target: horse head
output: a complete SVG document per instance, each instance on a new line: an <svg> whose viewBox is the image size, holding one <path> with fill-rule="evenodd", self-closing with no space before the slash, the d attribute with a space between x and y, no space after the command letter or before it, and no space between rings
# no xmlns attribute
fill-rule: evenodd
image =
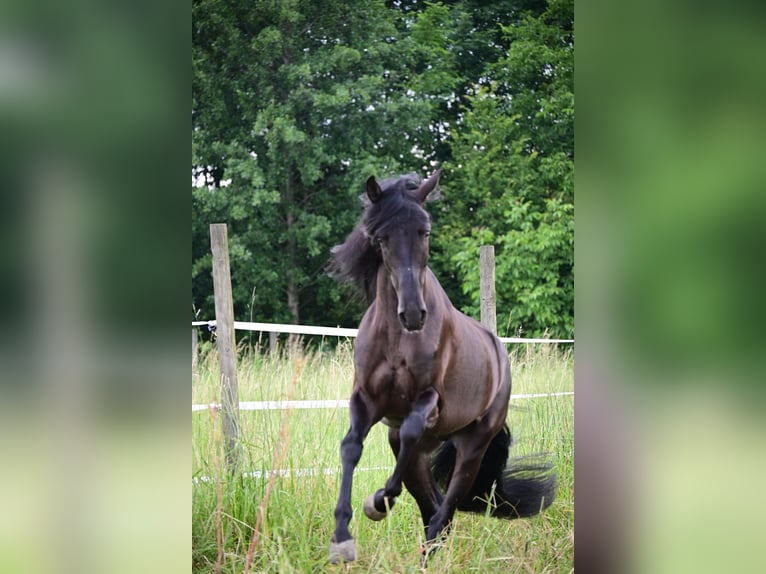
<svg viewBox="0 0 766 574"><path fill-rule="evenodd" d="M429 253L430 217L422 205L437 186L441 173L440 168L430 177L415 186L412 179L405 178L394 181L388 180L381 185L371 176L366 183L366 191L371 204L366 219L366 227L368 236L378 250L397 297L397 314L402 326L408 331L420 331L424 326L427 314L424 292Z"/></svg>

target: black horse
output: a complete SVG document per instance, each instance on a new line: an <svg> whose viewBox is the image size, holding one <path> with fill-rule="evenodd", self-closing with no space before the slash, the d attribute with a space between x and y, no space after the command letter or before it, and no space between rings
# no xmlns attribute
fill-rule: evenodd
<svg viewBox="0 0 766 574"><path fill-rule="evenodd" d="M428 265L430 218L422 205L436 188L442 171L438 170L422 183L416 174L377 182L373 176L366 181L367 206L359 223L343 244L334 248L329 270L338 278L363 287L369 306L359 327L354 356L355 374L350 403L350 427L341 444L342 480L335 514L336 526L330 545L330 563L356 560L355 544L348 527L352 516L351 499L353 473L362 453L364 440L373 425L382 420L389 428L389 442L396 458L395 469L383 488L367 497L363 510L371 520L382 520L401 493L403 482L418 504L424 525L427 544L445 534L456 510L490 512L495 516L510 518L534 515L552 503L557 485L549 465L521 464L506 466L511 439L506 420L511 389L511 373L506 349L496 336L479 323L455 309Z"/></svg>

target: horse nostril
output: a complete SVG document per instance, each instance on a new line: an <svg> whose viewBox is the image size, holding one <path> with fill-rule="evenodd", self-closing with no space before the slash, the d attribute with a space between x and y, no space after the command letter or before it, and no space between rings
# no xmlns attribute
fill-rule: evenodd
<svg viewBox="0 0 766 574"><path fill-rule="evenodd" d="M423 328L426 316L426 310L410 310L410 312L403 311L398 313L398 316L401 323L408 331L418 331Z"/></svg>

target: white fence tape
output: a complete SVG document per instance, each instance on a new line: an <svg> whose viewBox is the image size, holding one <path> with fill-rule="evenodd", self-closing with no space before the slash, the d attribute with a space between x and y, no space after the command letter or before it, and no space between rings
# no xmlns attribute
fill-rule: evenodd
<svg viewBox="0 0 766 574"><path fill-rule="evenodd" d="M243 401L239 402L239 410L274 410L297 409L324 409L349 408L349 400L299 400L297 401ZM545 393L511 395L510 399L514 400L546 397L574 395L573 391L569 392ZM192 404L192 412L213 409L220 409L221 405L218 403L210 403L208 404Z"/></svg>
<svg viewBox="0 0 766 574"><path fill-rule="evenodd" d="M242 410L264 410L297 409L348 408L349 400L300 400L298 401L241 401L238 407ZM280 469L261 471L254 471L242 473L242 478L263 478L268 479L273 475L284 478L297 477L329 476L339 474L340 468L301 468L297 469ZM511 395L510 400L574 395L574 391L564 392L528 394ZM220 408L220 404L216 403L208 404L192 404L192 412ZM364 472L384 470L390 471L394 466L386 466L384 467L358 467L355 472ZM215 481L213 476L199 476L192 479L194 485Z"/></svg>
<svg viewBox="0 0 766 574"><path fill-rule="evenodd" d="M341 408L348 408L349 400L306 400L304 401L247 401L239 403L241 410L274 410L291 408L302 409ZM273 475L283 478L296 477L331 476L340 473L340 467L332 468L327 467L321 469L313 468L281 469L245 472L241 474L243 478L261 478L268 479ZM511 395L510 400L574 395L574 392L557 392L555 393L544 393ZM192 404L192 411L201 411L209 408L216 409L220 408L220 404L216 403L208 404ZM385 466L381 467L358 467L355 471L367 472L384 470L388 471L392 470L394 466ZM214 477L206 476L199 476L192 479L195 485L214 481Z"/></svg>
<svg viewBox="0 0 766 574"><path fill-rule="evenodd" d="M330 476L340 474L341 468L331 468L327 467L322 469L307 468L289 469L281 469L258 471L242 472L242 478L263 478L268 479L273 475L284 478L295 477ZM392 470L394 466L383 466L379 467L357 467L354 472L388 471ZM207 476L199 476L192 479L194 484L209 482L213 482L216 478Z"/></svg>
<svg viewBox="0 0 766 574"><path fill-rule="evenodd" d="M271 332L310 335L336 336L343 337L357 337L358 329L334 327L309 326L271 323L245 322L235 321L234 326L235 330ZM505 343L574 343L574 340L566 339L531 338L501 337L500 340ZM192 326L215 326L216 322L214 319L210 321L198 321L192 322Z"/></svg>
<svg viewBox="0 0 766 574"><path fill-rule="evenodd" d="M316 409L339 408L346 408L350 405L348 400L302 400L298 401L243 401L239 402L239 410L272 410L295 409ZM192 411L208 410L208 408L219 409L221 405L218 403L212 403L208 404L192 404Z"/></svg>

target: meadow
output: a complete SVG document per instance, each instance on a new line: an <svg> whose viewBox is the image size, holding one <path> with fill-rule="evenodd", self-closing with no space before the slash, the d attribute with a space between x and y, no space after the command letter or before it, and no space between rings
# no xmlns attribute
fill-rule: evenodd
<svg viewBox="0 0 766 574"><path fill-rule="evenodd" d="M364 498L384 484L395 464L382 423L373 427L354 477L352 530L359 554L356 563L332 566L328 562L328 548L334 525L333 513L340 483L339 444L348 427L348 408L337 408L240 411L239 465L236 473L226 472L221 423L215 409L192 412L192 572L244 573L254 538L250 572L267 573L350 572L405 573L422 571L420 550L424 539L421 519L414 500L405 490L389 516L381 522L370 522L361 511ZM519 399L512 399L508 419L515 442L510 456L545 453L554 464L560 487L555 501L543 514L530 518L510 521L457 512L449 537L429 563L429 572L482 573L502 572L567 573L573 571L574 542L574 476L573 395ZM344 341L335 350L267 353L239 352L238 383L240 401L349 399L353 377L352 342ZM511 345L513 395L574 391L573 354L570 345ZM192 402L198 403L220 402L217 356L207 348L193 374Z"/></svg>

